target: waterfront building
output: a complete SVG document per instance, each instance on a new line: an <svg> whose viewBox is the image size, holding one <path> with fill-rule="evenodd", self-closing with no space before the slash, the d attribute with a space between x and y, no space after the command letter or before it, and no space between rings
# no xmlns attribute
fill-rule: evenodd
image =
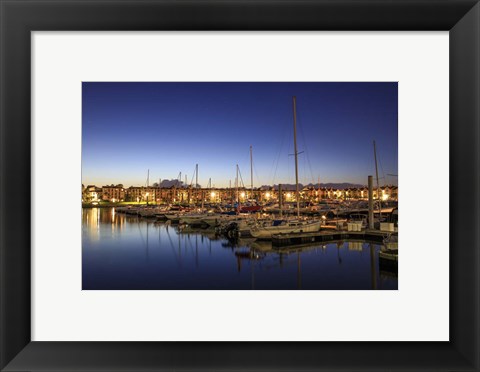
<svg viewBox="0 0 480 372"><path fill-rule="evenodd" d="M126 196L126 200L132 202L138 202L143 201L144 194L143 189L145 188L141 187L131 186L127 189Z"/></svg>
<svg viewBox="0 0 480 372"><path fill-rule="evenodd" d="M94 185L88 185L83 189L82 196L82 201L87 202L96 202L102 199L102 188L98 187Z"/></svg>
<svg viewBox="0 0 480 372"><path fill-rule="evenodd" d="M111 185L102 187L102 200L112 202L121 202L125 200L125 189L124 189L122 184L115 185Z"/></svg>
<svg viewBox="0 0 480 372"><path fill-rule="evenodd" d="M261 203L275 203L279 201L278 186L264 186L252 189L244 187L233 188L199 188L180 186L159 187L158 185L147 187L132 186L125 188L120 184L118 185L108 185L101 188L94 185L82 186L82 201L87 203L101 200L111 202L147 202L151 204L162 204L177 203L195 205L199 205L203 203L235 203L237 199L237 192L240 203L246 203L254 201ZM342 189L334 188L320 188L310 185L299 190L299 202L319 202L323 200L368 200L368 187L354 187ZM377 197L377 187L373 188L373 199L398 201L398 186L386 185L379 188L379 193ZM296 192L288 185L286 185L282 192L284 202L296 202Z"/></svg>

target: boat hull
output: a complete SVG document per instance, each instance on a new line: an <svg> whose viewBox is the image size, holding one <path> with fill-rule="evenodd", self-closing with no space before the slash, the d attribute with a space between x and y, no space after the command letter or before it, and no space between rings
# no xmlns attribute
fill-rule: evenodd
<svg viewBox="0 0 480 372"><path fill-rule="evenodd" d="M273 234L290 234L295 233L314 232L319 231L321 223L320 221L313 221L315 222L310 222L294 224L290 223L285 225L273 226L262 227L251 229L250 231L250 235L258 239L271 239Z"/></svg>

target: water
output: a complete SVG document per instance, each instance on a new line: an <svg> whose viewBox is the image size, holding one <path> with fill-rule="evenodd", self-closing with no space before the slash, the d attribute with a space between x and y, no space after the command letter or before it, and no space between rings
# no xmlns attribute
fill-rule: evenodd
<svg viewBox="0 0 480 372"><path fill-rule="evenodd" d="M84 290L117 290L219 289L228 290L235 289L320 290L359 289L398 289L397 273L379 267L378 252L381 245L364 242L344 242L312 245L300 248L272 249L271 243L246 239L234 244L223 238L215 236L213 230L202 230L187 228L182 230L177 227L115 212L113 208L94 208L82 210L82 284Z"/></svg>

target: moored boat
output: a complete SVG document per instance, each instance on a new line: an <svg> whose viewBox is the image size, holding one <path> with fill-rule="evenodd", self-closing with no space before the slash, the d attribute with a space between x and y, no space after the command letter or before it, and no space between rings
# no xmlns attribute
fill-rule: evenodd
<svg viewBox="0 0 480 372"><path fill-rule="evenodd" d="M289 234L293 233L314 232L319 231L321 224L320 220L305 221L299 220L274 220L271 225L261 226L257 226L250 229L250 234L254 237L258 239L271 239L272 235L277 234Z"/></svg>

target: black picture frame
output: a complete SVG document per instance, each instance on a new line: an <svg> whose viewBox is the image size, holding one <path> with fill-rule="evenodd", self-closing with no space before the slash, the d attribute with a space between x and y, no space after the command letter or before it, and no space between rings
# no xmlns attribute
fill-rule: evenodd
<svg viewBox="0 0 480 372"><path fill-rule="evenodd" d="M15 371L214 370L277 370L281 371L340 370L429 370L480 371L479 231L480 71L480 6L477 0L322 0L234 1L106 0L0 0L1 51L0 184L0 370ZM37 30L366 30L449 30L450 50L450 180L449 184L450 228L450 342L276 342L261 343L217 342L199 343L185 342L31 342L31 275L30 271L31 225L31 44L30 33Z"/></svg>

